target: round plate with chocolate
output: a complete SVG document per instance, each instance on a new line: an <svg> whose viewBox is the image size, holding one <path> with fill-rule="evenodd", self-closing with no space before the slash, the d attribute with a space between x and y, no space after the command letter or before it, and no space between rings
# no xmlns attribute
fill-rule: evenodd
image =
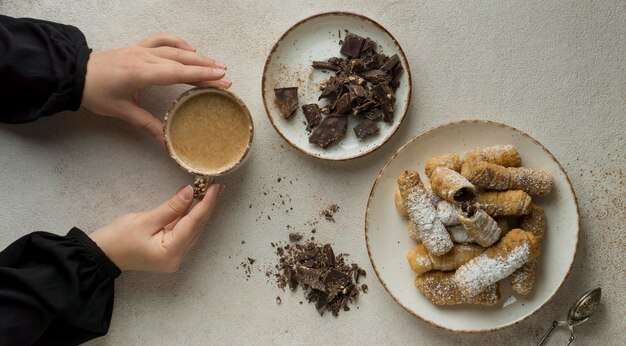
<svg viewBox="0 0 626 346"><path fill-rule="evenodd" d="M395 132L402 122L408 110L411 94L411 77L407 59L395 38L384 28L373 20L357 14L342 12L331 12L313 16L294 24L275 44L265 64L262 83L263 101L270 121L279 134L290 144L308 155L327 160L344 160L357 158L373 151L385 143Z"/></svg>
<svg viewBox="0 0 626 346"><path fill-rule="evenodd" d="M383 167L372 188L366 210L365 233L369 256L378 278L391 296L409 312L431 324L450 330L464 332L488 332L514 325L533 314L554 296L570 272L578 243L578 210L575 195L566 173L552 154L537 141L521 131L500 123L478 120L469 120L445 124L422 133L400 148Z"/></svg>

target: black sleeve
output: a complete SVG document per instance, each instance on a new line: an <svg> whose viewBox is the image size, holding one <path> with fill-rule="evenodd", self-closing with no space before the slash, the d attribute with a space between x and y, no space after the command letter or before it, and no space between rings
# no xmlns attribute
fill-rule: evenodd
<svg viewBox="0 0 626 346"><path fill-rule="evenodd" d="M120 271L117 267L86 234L74 227L65 237L43 232L36 232L22 237L0 253L0 345L28 345L32 344L53 345L73 345L107 334L112 314L114 293L114 279L120 275Z"/></svg>
<svg viewBox="0 0 626 346"><path fill-rule="evenodd" d="M0 122L9 123L19 123L33 121L40 117L50 115L65 110L77 110L80 106L84 87L87 63L91 51L82 32L76 27L28 18L18 19L0 15L0 97L1 103Z"/></svg>

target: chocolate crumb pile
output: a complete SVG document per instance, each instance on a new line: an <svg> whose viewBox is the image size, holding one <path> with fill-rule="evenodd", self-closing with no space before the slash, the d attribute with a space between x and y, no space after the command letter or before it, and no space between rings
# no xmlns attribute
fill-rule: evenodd
<svg viewBox="0 0 626 346"><path fill-rule="evenodd" d="M329 311L336 317L341 310L350 311L349 305L359 296L360 292L367 293L367 288L365 284L359 285L359 278L367 273L355 263L346 263L344 254L335 255L332 246L328 244L321 245L310 239L300 243L290 244L277 247L276 252L279 258L279 263L275 267L276 271L273 275L279 288L283 289L288 286L292 291L302 286L306 299L311 303L315 303L315 307L322 316L325 311Z"/></svg>

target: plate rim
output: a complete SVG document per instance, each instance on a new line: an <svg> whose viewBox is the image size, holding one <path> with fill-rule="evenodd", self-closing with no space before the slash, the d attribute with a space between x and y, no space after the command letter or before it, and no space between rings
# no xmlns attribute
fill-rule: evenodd
<svg viewBox="0 0 626 346"><path fill-rule="evenodd" d="M375 151L380 148L391 139L402 125L409 111L412 97L412 77L409 64L409 60L402 47L394 36L383 26L374 20L364 15L358 13L347 11L331 11L316 14L305 18L298 21L289 27L274 44L266 58L261 81L261 95L266 114L273 128L289 145L308 156L321 160L334 161L347 161L360 158ZM264 87L266 83L267 75L267 70L270 59L275 52L279 45L288 34L296 28L306 22L320 17L333 15L340 16L348 16L355 17L366 20L390 36L393 42L398 48L406 64L406 70L408 78L408 94L405 108L400 118L397 126L385 140L368 150L349 157L341 158L334 158L315 155L301 148L291 141L279 130L271 116L268 105L264 96Z"/></svg>
<svg viewBox="0 0 626 346"><path fill-rule="evenodd" d="M571 272L578 253L578 247L580 239L580 220L578 200L569 177L561 164L551 152L541 143L525 132L506 124L490 120L474 119L470 120L459 120L437 125L419 133L397 149L395 153L389 158L381 169L374 182L370 191L365 212L365 239L368 255L370 262L379 281L393 300L401 306L406 311L413 316L435 327L448 331L470 334L479 334L492 332L511 327L525 320L535 314L551 301L567 280ZM480 329L455 329L438 324L418 314L407 307L392 293L383 279L382 279L378 269L372 257L369 239L369 211L374 192L382 176L387 171L388 167L405 148L424 135L443 127L454 125L463 124L463 123L476 124L485 124L498 126L512 130L522 135L536 144L543 149L556 164L564 175L570 191L574 199L576 219L576 239L573 256L566 274L561 283L548 298L530 313L516 321L510 322L494 328Z"/></svg>

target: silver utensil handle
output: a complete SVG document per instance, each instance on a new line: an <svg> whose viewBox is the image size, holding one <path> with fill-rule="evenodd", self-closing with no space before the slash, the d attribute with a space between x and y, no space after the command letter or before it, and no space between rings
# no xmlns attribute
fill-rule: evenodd
<svg viewBox="0 0 626 346"><path fill-rule="evenodd" d="M560 323L557 321L553 321L551 328L548 331L540 341L538 344L538 346L542 346L547 339L548 337L553 331Z"/></svg>
<svg viewBox="0 0 626 346"><path fill-rule="evenodd" d="M575 339L575 334L574 336L573 331L572 329L572 334L571 334L567 343L566 346L569 346Z"/></svg>

